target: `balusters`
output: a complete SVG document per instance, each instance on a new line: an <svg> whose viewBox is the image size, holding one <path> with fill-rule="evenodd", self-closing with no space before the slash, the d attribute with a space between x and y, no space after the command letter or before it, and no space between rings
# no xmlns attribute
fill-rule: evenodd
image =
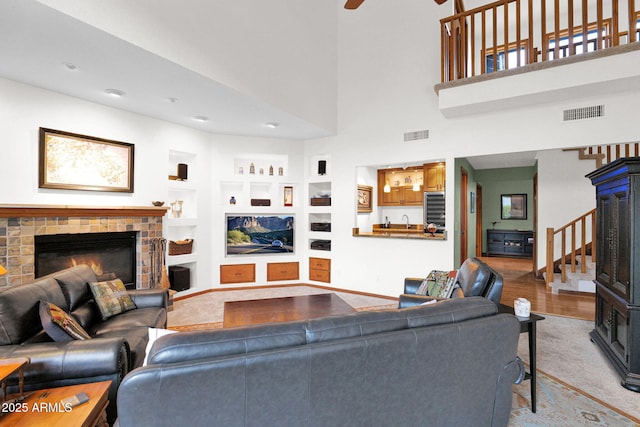
<svg viewBox="0 0 640 427"><path fill-rule="evenodd" d="M443 82L534 63L539 60L546 61L616 46L624 42L630 43L638 40L636 20L640 18L640 11L636 9L636 0L629 0L621 3L617 0L612 0L604 6L603 0L527 0L526 6L519 0L498 0L498 1L441 19L441 78ZM488 60L494 62L490 70L486 64ZM592 31L592 38L588 38L588 31ZM589 16L590 8L596 12ZM510 52L516 56L509 57ZM621 21L624 28L620 28Z"/></svg>

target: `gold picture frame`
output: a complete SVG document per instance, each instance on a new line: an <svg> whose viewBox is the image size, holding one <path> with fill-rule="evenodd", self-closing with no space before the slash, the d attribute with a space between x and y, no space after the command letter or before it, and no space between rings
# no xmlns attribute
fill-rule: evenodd
<svg viewBox="0 0 640 427"><path fill-rule="evenodd" d="M134 193L134 148L133 144L45 128L40 128L39 139L39 188L74 190Z"/></svg>
<svg viewBox="0 0 640 427"><path fill-rule="evenodd" d="M372 212L372 203L373 187L365 185L358 185L357 192L357 213L368 213Z"/></svg>

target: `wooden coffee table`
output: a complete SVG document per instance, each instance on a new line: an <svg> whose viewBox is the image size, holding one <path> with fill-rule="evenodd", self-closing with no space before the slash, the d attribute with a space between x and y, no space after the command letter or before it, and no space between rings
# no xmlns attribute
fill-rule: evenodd
<svg viewBox="0 0 640 427"><path fill-rule="evenodd" d="M12 402L11 399L3 403L3 410L0 416L0 425L4 427L18 426L75 427L108 427L106 416L106 408L108 404L108 393L111 381L99 382L52 388L25 393L26 398ZM64 399L82 392L85 392L89 398L87 402L71 408L66 407L59 402Z"/></svg>
<svg viewBox="0 0 640 427"><path fill-rule="evenodd" d="M324 294L310 295L242 301L224 302L224 314L223 327L233 327L267 323L301 320L352 313L357 311L336 295L332 293Z"/></svg>

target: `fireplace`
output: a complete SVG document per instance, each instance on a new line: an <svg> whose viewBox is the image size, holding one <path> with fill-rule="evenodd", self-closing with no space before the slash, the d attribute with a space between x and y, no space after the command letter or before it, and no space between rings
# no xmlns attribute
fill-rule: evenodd
<svg viewBox="0 0 640 427"><path fill-rule="evenodd" d="M111 280L117 278L122 280L127 288L136 289L136 247L137 231L131 231L121 232L68 234L39 235L35 237L35 277L40 277L79 264L87 264L93 269L99 280Z"/></svg>

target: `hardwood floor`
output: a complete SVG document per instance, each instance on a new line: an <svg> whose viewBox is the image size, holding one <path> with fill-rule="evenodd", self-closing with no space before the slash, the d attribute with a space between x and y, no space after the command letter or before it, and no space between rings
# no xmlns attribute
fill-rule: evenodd
<svg viewBox="0 0 640 427"><path fill-rule="evenodd" d="M577 318L587 320L595 320L595 294L568 292L562 292L557 295L552 294L551 290L547 290L544 281L535 279L531 259L526 259L491 257L480 257L483 261L502 274L504 279L503 291L501 302L506 305L513 306L515 299L521 297L528 299L531 303L533 312Z"/></svg>

